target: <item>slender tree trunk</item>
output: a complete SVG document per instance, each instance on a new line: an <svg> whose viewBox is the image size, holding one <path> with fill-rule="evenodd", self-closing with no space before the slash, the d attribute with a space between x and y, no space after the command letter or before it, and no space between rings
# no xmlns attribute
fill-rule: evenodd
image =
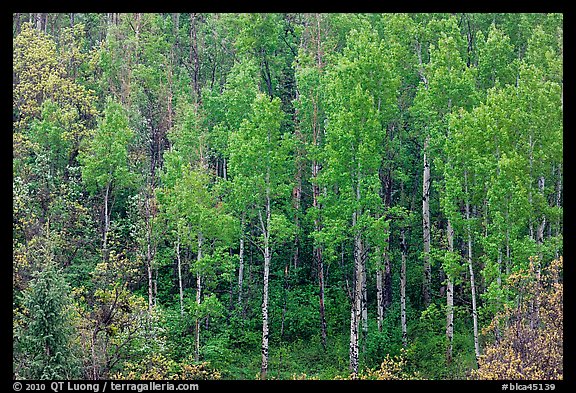
<svg viewBox="0 0 576 393"><path fill-rule="evenodd" d="M361 270L361 311L362 333L362 353L364 354L366 350L367 337L368 333L367 303L367 287L366 283L367 277L365 258L363 257L364 249L362 249L361 262L360 266Z"/></svg>
<svg viewBox="0 0 576 393"><path fill-rule="evenodd" d="M150 314L152 311L154 301L153 300L153 285L152 262L152 256L151 245L148 241L147 247L146 262L148 282L148 310Z"/></svg>
<svg viewBox="0 0 576 393"><path fill-rule="evenodd" d="M315 247L315 257L317 264L318 271L319 289L319 306L321 329L321 334L322 344L324 351L326 350L327 328L327 324L325 314L325 302L324 298L325 294L324 287L324 271L322 253L322 247Z"/></svg>
<svg viewBox="0 0 576 393"><path fill-rule="evenodd" d="M147 243L146 262L148 277L148 310L150 314L153 308L154 300L153 288L152 265L153 254L152 247L152 231L151 214L150 197L147 192L145 204L146 236Z"/></svg>
<svg viewBox="0 0 576 393"><path fill-rule="evenodd" d="M406 308L406 259L407 249L405 235L405 229L403 226L401 229L401 271L400 280L401 278L400 287L400 297L401 317L402 339L402 343L404 347L407 347L407 331Z"/></svg>
<svg viewBox="0 0 576 393"><path fill-rule="evenodd" d="M542 245L544 238L544 232L546 225L546 216L542 213L541 221L538 226L537 235L537 244ZM538 179L538 185L540 194L544 197L544 194L545 180L544 176L540 176ZM542 252L541 250L539 251L540 261L542 261Z"/></svg>
<svg viewBox="0 0 576 393"><path fill-rule="evenodd" d="M42 25L43 13L36 13L35 16L36 29L39 31L42 31Z"/></svg>
<svg viewBox="0 0 576 393"><path fill-rule="evenodd" d="M532 206L533 202L532 190L533 182L533 151L534 147L532 135L530 135L529 138L529 174L528 185L529 183L528 192L528 197L530 206ZM532 208L529 211L529 232L531 240L535 240L534 227L534 220L532 212Z"/></svg>
<svg viewBox="0 0 576 393"><path fill-rule="evenodd" d="M245 240L244 236L245 220L245 214L243 211L241 218L241 233L240 238L239 261L238 284L238 306L242 309L242 289L243 285L244 267L244 256Z"/></svg>
<svg viewBox="0 0 576 393"><path fill-rule="evenodd" d="M468 241L468 257L467 255L469 269L472 300L472 310L474 334L474 342L476 362L478 362L480 355L480 351L478 333L478 320L477 315L476 292L476 287L472 259L472 240L470 224L470 208L468 192L467 171L465 171L464 174L465 186L466 202L465 207L466 219L468 223L467 233Z"/></svg>
<svg viewBox="0 0 576 393"><path fill-rule="evenodd" d="M266 53L262 50L263 61L264 71L264 75L267 88L267 90L269 97L273 97L271 75L268 61L266 57Z"/></svg>
<svg viewBox="0 0 576 393"><path fill-rule="evenodd" d="M390 258L389 247L389 238L385 250L384 255L383 290L383 317L385 317L392 303L392 275Z"/></svg>
<svg viewBox="0 0 576 393"><path fill-rule="evenodd" d="M18 35L20 33L21 29L21 13L15 13L13 18L14 24L14 36Z"/></svg>
<svg viewBox="0 0 576 393"><path fill-rule="evenodd" d="M181 264L180 243L180 237L179 235L176 244L177 267L178 271L179 296L180 304L180 310L182 318L184 316L183 295L183 285L182 281Z"/></svg>
<svg viewBox="0 0 576 393"><path fill-rule="evenodd" d="M304 160L304 153L301 148L297 148L295 154L295 162L296 166L295 177L295 185L292 192L292 200L294 211L294 221L296 228L296 236L294 237L293 250L293 267L295 268L298 266L300 250L300 223L299 219L301 207L302 191L302 183ZM300 128L300 125L297 121L295 129L295 135L297 140L303 143L305 142Z"/></svg>
<svg viewBox="0 0 576 393"><path fill-rule="evenodd" d="M383 287L382 270L379 266L376 271L377 300L377 321L378 331L381 332L382 330L382 325L384 317L384 300ZM376 249L376 255L380 255L380 249L378 246Z"/></svg>
<svg viewBox="0 0 576 393"><path fill-rule="evenodd" d="M108 181L105 192L104 205L104 222L103 245L103 260L106 261L108 260L108 250L107 239L109 230L110 220L109 206L109 202L111 183Z"/></svg>
<svg viewBox="0 0 576 393"><path fill-rule="evenodd" d="M96 327L93 332L91 336L91 343L92 371L92 379L94 380L98 380L99 378L99 370L97 357L96 353L96 349L97 335L99 331L98 327Z"/></svg>
<svg viewBox="0 0 576 393"><path fill-rule="evenodd" d="M197 314L195 322L195 361L198 362L199 360L200 346L200 318L198 314ZM201 272L197 269L196 276L196 297L197 313L199 309L201 302L201 293L202 287L201 276ZM203 236L202 232L198 232L198 246L197 261L200 262L202 258L203 250Z"/></svg>
<svg viewBox="0 0 576 393"><path fill-rule="evenodd" d="M263 322L262 333L262 361L260 377L263 381L267 378L269 349L268 342L269 337L268 314L268 307L269 273L271 259L270 240L271 207L270 194L270 170L269 166L266 175L266 222L264 230L264 272L263 285L262 322Z"/></svg>
<svg viewBox="0 0 576 393"><path fill-rule="evenodd" d="M430 214L429 209L430 187L430 167L428 157L429 136L427 136L424 145L423 180L423 200L422 204L423 224L423 237L424 259L424 272L423 295L425 306L430 304L431 273L430 260Z"/></svg>
<svg viewBox="0 0 576 393"><path fill-rule="evenodd" d="M190 62L193 66L193 90L194 88L196 102L200 102L201 100L199 80L199 73L200 67L198 51L197 38L197 13L191 13L190 16L191 20L190 33L190 41L191 43L189 56Z"/></svg>
<svg viewBox="0 0 576 393"><path fill-rule="evenodd" d="M283 303L281 320L280 337L281 341L283 339L284 329L285 320L287 311L287 300L289 288L289 272L290 262L288 259L285 264L284 274L283 297Z"/></svg>
<svg viewBox="0 0 576 393"><path fill-rule="evenodd" d="M354 286L352 295L353 299L352 303L351 312L350 341L350 370L354 379L356 379L358 374L359 348L359 332L361 313L362 271L361 262L363 250L361 235L358 230L354 237ZM357 211L353 215L353 227L356 227L357 219Z"/></svg>
<svg viewBox="0 0 576 393"><path fill-rule="evenodd" d="M319 291L319 309L321 329L322 344L325 351L326 347L327 327L325 315L324 282L324 272L322 248L320 245L315 244L313 252L317 268ZM319 203L320 189L317 183L313 183L312 187L313 195L313 207L319 211L314 221L314 231L319 232L322 228L319 215L320 205ZM313 159L312 166L312 177L315 179L319 172L319 165L317 161ZM313 131L314 144L318 146L317 131L315 128Z"/></svg>
<svg viewBox="0 0 576 393"><path fill-rule="evenodd" d="M454 308L454 279L450 273L446 274L447 286L446 296L447 302L447 310L446 335L448 344L447 347L446 360L448 365L450 365L452 361L453 343ZM450 219L448 218L447 231L448 252L453 253L454 251L454 234Z"/></svg>
<svg viewBox="0 0 576 393"><path fill-rule="evenodd" d="M356 379L358 375L359 351L359 345L360 321L363 316L363 273L364 275L363 261L364 247L361 232L358 227L358 220L361 213L358 209L353 213L352 220L352 227L355 232L354 239L354 282L353 299L351 311L350 346L350 370L352 373L352 378ZM356 201L360 200L360 182L358 181L356 185ZM357 176L360 177L360 172L358 171Z"/></svg>
<svg viewBox="0 0 576 393"><path fill-rule="evenodd" d="M556 200L555 202L558 209L561 207L562 191L562 167L563 166L559 165L558 170L558 177L556 189ZM561 224L562 222L559 215L556 221L556 237L559 237L561 232ZM559 257L559 251L558 247L556 247L555 254L556 259L560 258Z"/></svg>

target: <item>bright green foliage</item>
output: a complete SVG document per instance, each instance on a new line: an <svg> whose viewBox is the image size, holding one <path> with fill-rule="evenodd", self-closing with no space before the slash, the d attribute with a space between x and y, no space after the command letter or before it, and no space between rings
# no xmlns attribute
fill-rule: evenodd
<svg viewBox="0 0 576 393"><path fill-rule="evenodd" d="M278 197L285 196L290 190L287 185L288 181L287 160L288 160L287 151L290 142L288 136L280 134L280 127L282 116L280 109L280 101L276 98L272 100L259 92L255 97L251 107L250 117L241 123L239 130L231 135L230 144L230 173L234 180L234 196L237 201L244 204L248 209L262 209L265 202L267 189L269 189L271 197Z"/></svg>
<svg viewBox="0 0 576 393"><path fill-rule="evenodd" d="M563 14L529 13L342 13L320 14L286 13L13 13L13 373L17 378L152 379L343 379L562 378L561 279L548 273L556 268L563 252ZM430 169L430 196L422 204L424 174L424 153ZM471 271L474 275L477 316L473 312ZM454 231L453 250L449 251L448 222ZM481 331L477 360L474 331Z"/></svg>
<svg viewBox="0 0 576 393"><path fill-rule="evenodd" d="M486 38L481 31L476 38L478 49L478 65L477 63L479 88L482 90L486 90L494 86L502 86L515 83L515 67L518 64L513 64L514 57L513 48L510 42L510 38L507 36L494 25L491 25L490 29Z"/></svg>
<svg viewBox="0 0 576 393"><path fill-rule="evenodd" d="M371 226L371 217L382 209L379 193L380 184L378 174L381 158L382 147L385 143L386 127L395 115L395 104L399 80L390 74L386 65L389 54L382 41L378 40L374 32L367 30L358 31L354 30L349 34L349 43L334 69L326 75L327 86L326 90L327 102L326 106L327 120L325 149L322 155L326 165L319 177L320 184L330 187L331 192L324 197L322 202L326 204L326 224L325 231L344 231L348 225L343 223L350 219L354 211L363 211L367 214L360 216L358 225L364 231ZM326 238L338 241L338 235L330 234Z"/></svg>
<svg viewBox="0 0 576 393"><path fill-rule="evenodd" d="M93 138L87 145L86 150L82 151L79 159L82 165L82 174L88 188L93 192L113 184L118 187L125 187L130 185L130 176L128 156L128 146L134 133L129 129L126 115L120 104L110 100L107 105L103 118Z"/></svg>

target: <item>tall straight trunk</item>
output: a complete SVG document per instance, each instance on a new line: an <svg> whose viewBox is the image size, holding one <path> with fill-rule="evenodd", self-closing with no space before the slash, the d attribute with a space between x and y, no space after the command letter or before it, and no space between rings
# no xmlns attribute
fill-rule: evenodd
<svg viewBox="0 0 576 393"><path fill-rule="evenodd" d="M427 136L425 140L424 147L423 172L423 194L422 205L423 227L423 237L424 259L424 271L423 294L423 298L426 307L430 304L431 273L430 258L430 214L429 210L430 188L430 166L428 156L429 136Z"/></svg>
<svg viewBox="0 0 576 393"><path fill-rule="evenodd" d="M546 225L546 218L544 214L542 214L541 221L539 224L537 234L537 241L539 244L543 243L544 234L544 230ZM538 179L538 186L540 194L544 196L545 180L544 176L540 176Z"/></svg>
<svg viewBox="0 0 576 393"><path fill-rule="evenodd" d="M406 260L407 248L405 236L405 229L403 226L401 229L401 256L400 295L401 320L402 336L402 343L405 348L407 345L407 331L406 308Z"/></svg>
<svg viewBox="0 0 576 393"><path fill-rule="evenodd" d="M382 253L380 253L380 248L376 248L376 255L381 255L383 266L378 268L376 272L377 298L377 318L378 330L382 331L383 320L389 307L390 307L392 300L392 294L391 269L390 258L388 250L386 245Z"/></svg>
<svg viewBox="0 0 576 393"><path fill-rule="evenodd" d="M318 272L319 290L319 308L321 328L321 340L324 351L326 350L327 330L327 324L325 314L325 298L324 270L322 254L322 247L316 247L314 256L316 260Z"/></svg>
<svg viewBox="0 0 576 393"><path fill-rule="evenodd" d="M361 262L360 266L361 270L361 311L362 333L362 353L365 353L367 340L368 330L367 307L367 287L366 282L367 278L366 265L363 256L361 256Z"/></svg>
<svg viewBox="0 0 576 393"><path fill-rule="evenodd" d="M197 362L199 361L200 345L200 319L197 314L195 321L195 361ZM196 276L196 301L197 308L198 310L201 302L201 293L202 287L201 276L201 272L197 269ZM203 236L202 232L198 232L198 247L197 260L199 263L202 258Z"/></svg>
<svg viewBox="0 0 576 393"><path fill-rule="evenodd" d="M301 207L302 191L302 183L304 159L304 153L299 147L296 151L295 163L296 161L295 185L292 192L292 200L294 211L294 221L296 229L296 236L294 236L293 251L293 267L295 268L298 266L300 254L300 221L299 219ZM296 138L300 141L304 143L304 139L298 123L295 129Z"/></svg>
<svg viewBox="0 0 576 393"><path fill-rule="evenodd" d="M533 141L532 134L530 134L529 139L529 148L530 146L529 155L529 176L528 185L529 183L528 191L528 195L529 205L532 206L533 202L532 190L533 182L533 152L534 146ZM529 232L531 240L536 240L534 230L534 220L532 212L532 209L530 209L529 214Z"/></svg>
<svg viewBox="0 0 576 393"><path fill-rule="evenodd" d="M385 249L384 257L383 288L383 314L385 318L385 316L392 303L392 275L390 258L389 247L389 239Z"/></svg>
<svg viewBox="0 0 576 393"><path fill-rule="evenodd" d="M465 211L467 223L467 236L468 240L467 243L468 255L467 255L470 278L472 301L473 328L474 330L474 342L476 362L478 362L480 355L480 351L478 333L478 320L477 315L476 292L476 287L472 259L472 238L470 224L470 206L468 192L467 170L464 173L466 202L465 205Z"/></svg>
<svg viewBox="0 0 576 393"><path fill-rule="evenodd" d="M556 189L556 199L555 203L557 208L560 208L561 204L562 192L562 167L563 166L559 165L558 170L558 177ZM561 222L562 222L559 215L556 221L556 236L559 237L561 232ZM559 251L558 247L556 247L555 254L556 259L560 258L559 257Z"/></svg>
<svg viewBox="0 0 576 393"><path fill-rule="evenodd" d="M150 314L153 307L154 302L153 291L153 285L152 262L152 255L151 244L148 242L147 246L146 259L147 274L148 282L148 310Z"/></svg>
<svg viewBox="0 0 576 393"><path fill-rule="evenodd" d="M21 13L15 13L13 18L14 34L14 35L18 35L20 33L21 27Z"/></svg>
<svg viewBox="0 0 576 393"><path fill-rule="evenodd" d="M105 192L104 205L104 216L103 251L103 260L107 262L108 256L108 249L107 240L109 229L110 223L109 202L111 183L108 181Z"/></svg>
<svg viewBox="0 0 576 393"><path fill-rule="evenodd" d="M180 243L180 237L179 235L176 244L177 267L178 271L178 278L179 292L180 310L182 318L184 316L183 295L183 285L182 281L181 264Z"/></svg>
<svg viewBox="0 0 576 393"><path fill-rule="evenodd" d="M446 292L447 306L446 335L448 344L447 345L446 360L448 365L452 363L453 341L454 310L453 304L454 296L454 283L453 278L450 273L446 274L447 286ZM453 254L454 251L454 233L450 219L448 219L447 228L447 233L448 251Z"/></svg>
<svg viewBox="0 0 576 393"><path fill-rule="evenodd" d="M319 298L319 310L321 334L323 349L326 350L327 327L325 312L325 283L323 257L323 249L321 245L313 244L313 253L317 269L318 283L319 290L318 294ZM320 170L320 163L314 157L311 164L312 186L312 205L317 210L317 214L314 220L314 230L317 234L322 228L320 211L321 207L319 202L320 192L320 188L316 180ZM319 116L319 94L317 89L315 94L311 95L312 107L312 145L320 148L322 133ZM321 75L323 67L323 54L321 34L321 15L317 13L314 16L316 22L315 31L315 56L317 70Z"/></svg>
<svg viewBox="0 0 576 393"><path fill-rule="evenodd" d="M354 379L356 379L358 374L359 348L359 331L361 314L362 300L362 262L363 246L360 231L356 229L357 223L357 217L358 213L357 211L353 213L353 226L356 230L356 233L354 237L354 284L352 296L351 318L350 331L350 370Z"/></svg>
<svg viewBox="0 0 576 393"><path fill-rule="evenodd" d="M325 351L326 348L327 326L325 314L324 270L322 248L320 245L314 244L314 248L313 252L317 268L319 291L319 309L322 344ZM320 187L314 182L312 186L313 196L313 207L319 211L320 209L319 199L320 193ZM319 165L317 161L313 159L312 166L312 177L315 179L319 172ZM319 212L314 221L314 228L315 232L319 232L322 228L321 225ZM318 133L315 127L313 131L314 144L318 145Z"/></svg>
<svg viewBox="0 0 576 393"><path fill-rule="evenodd" d="M263 286L262 319L262 361L260 377L263 381L266 379L268 368L269 347L268 343L269 339L268 312L269 271L271 258L270 241L271 206L270 195L270 168L268 167L266 175L266 224L262 223L264 234L264 269Z"/></svg>
<svg viewBox="0 0 576 393"><path fill-rule="evenodd" d="M241 218L241 231L240 238L239 261L238 284L238 306L242 309L242 294L243 296L242 289L243 285L244 267L244 256L245 240L244 236L245 220L245 214L243 211Z"/></svg>
<svg viewBox="0 0 576 393"><path fill-rule="evenodd" d="M197 13L191 13L190 16L191 20L190 33L190 50L189 54L190 62L193 66L193 87L195 94L195 101L200 103L201 97L199 79L199 75L200 67L198 51L197 38Z"/></svg>
<svg viewBox="0 0 576 393"><path fill-rule="evenodd" d="M148 277L148 309L150 313L153 307L154 301L153 287L152 268L153 251L152 248L152 227L151 216L150 195L147 193L145 202L146 226L147 249L146 254L146 262Z"/></svg>
<svg viewBox="0 0 576 393"><path fill-rule="evenodd" d="M283 302L281 319L280 336L281 341L283 339L284 329L285 320L287 311L287 296L289 287L288 283L289 269L289 260L285 265L284 274L283 297Z"/></svg>
<svg viewBox="0 0 576 393"><path fill-rule="evenodd" d="M353 299L351 311L350 346L350 369L353 379L357 379L358 375L359 357L359 345L360 319L362 318L363 296L363 276L364 270L362 261L364 252L362 237L362 233L358 227L358 222L361 213L358 208L353 212L352 219L352 227L354 231L354 276ZM356 188L356 202L360 201L360 168L358 168L356 173L357 177Z"/></svg>
<svg viewBox="0 0 576 393"><path fill-rule="evenodd" d="M382 269L379 266L376 271L377 300L377 321L378 331L380 332L382 331L382 327L384 316L384 304L383 277L382 279L383 273ZM380 249L378 246L376 249L376 255L380 255Z"/></svg>

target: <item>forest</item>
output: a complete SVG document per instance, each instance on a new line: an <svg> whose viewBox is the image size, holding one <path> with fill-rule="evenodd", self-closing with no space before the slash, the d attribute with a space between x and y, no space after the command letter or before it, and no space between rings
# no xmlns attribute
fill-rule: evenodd
<svg viewBox="0 0 576 393"><path fill-rule="evenodd" d="M563 380L563 14L514 13L13 13L13 240L13 379L151 380Z"/></svg>

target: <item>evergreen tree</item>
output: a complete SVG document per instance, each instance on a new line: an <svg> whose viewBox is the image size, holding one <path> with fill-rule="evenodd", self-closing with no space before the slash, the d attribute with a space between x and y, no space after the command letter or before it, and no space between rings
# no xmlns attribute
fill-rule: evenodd
<svg viewBox="0 0 576 393"><path fill-rule="evenodd" d="M16 338L15 351L20 359L22 373L19 377L29 379L71 379L78 378L80 374L80 364L78 360L79 353L78 349L73 306L70 297L70 288L60 270L52 259L52 253L49 249L51 243L47 243L43 255L46 259L41 270L35 273L23 295L23 315L21 328L15 332Z"/></svg>

